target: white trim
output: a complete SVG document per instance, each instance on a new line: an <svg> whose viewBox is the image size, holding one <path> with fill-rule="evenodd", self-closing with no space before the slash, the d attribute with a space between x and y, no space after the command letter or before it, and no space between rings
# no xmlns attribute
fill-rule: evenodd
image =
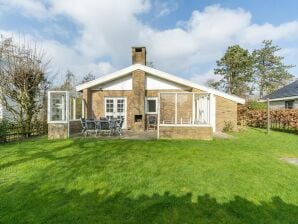
<svg viewBox="0 0 298 224"><path fill-rule="evenodd" d="M158 97L145 97L145 114L154 114L154 115L158 113L158 109L157 111L158 105ZM155 100L156 103L155 108L155 112L149 112L148 109L147 101L150 100Z"/></svg>
<svg viewBox="0 0 298 224"><path fill-rule="evenodd" d="M210 123L213 128L213 132L217 131L216 130L216 97L212 94L210 94Z"/></svg>
<svg viewBox="0 0 298 224"><path fill-rule="evenodd" d="M269 99L270 102L276 101L289 100L293 100L298 99L298 96L292 96L288 97L283 97L279 98ZM257 102L267 102L267 99L262 99Z"/></svg>
<svg viewBox="0 0 298 224"><path fill-rule="evenodd" d="M127 117L128 119L127 113L128 115L127 110L127 97L120 97L106 96L108 97L104 97L104 109L105 117L110 116L112 115L108 115L106 114L110 114L108 113L113 114L114 118L115 117L117 113L121 113L114 110L116 109L117 111L117 100L119 99L124 100L124 116L125 118L122 129L127 129ZM106 102L108 99L112 99L113 101L113 112L106 112Z"/></svg>
<svg viewBox="0 0 298 224"><path fill-rule="evenodd" d="M48 103L47 110L48 108L47 119L47 123L52 124L65 124L69 122L69 92L67 91L48 91ZM53 121L51 119L51 113L52 115L51 108L51 94L54 93L64 93L65 99L63 100L62 98L62 102L63 104L65 103L67 105L62 106L62 117L65 117L65 120ZM64 110L65 108L65 112Z"/></svg>
<svg viewBox="0 0 298 224"><path fill-rule="evenodd" d="M159 130L160 122L160 91L158 94L158 114L157 119L158 117L157 122L157 139L161 138L160 137L160 128Z"/></svg>
<svg viewBox="0 0 298 224"><path fill-rule="evenodd" d="M163 79L177 83L204 91L208 93L212 93L218 96L220 96L238 103L243 104L245 103L245 99L216 90L212 88L193 83L193 82L187 80L176 76L144 65L139 64L135 64L130 66L99 78L89 82L76 86L76 91L81 91L84 89L88 88L113 80L130 73L136 70L141 70L152 75L154 75Z"/></svg>

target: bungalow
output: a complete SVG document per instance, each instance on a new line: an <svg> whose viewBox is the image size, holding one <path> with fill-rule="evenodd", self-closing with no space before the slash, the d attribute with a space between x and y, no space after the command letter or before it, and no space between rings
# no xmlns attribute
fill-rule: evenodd
<svg viewBox="0 0 298 224"><path fill-rule="evenodd" d="M76 90L83 93L83 117L88 118L113 117L124 118L124 123L123 128L138 131L145 131L155 120L158 133L158 138L180 138L211 139L213 132L219 132L223 130L224 126L228 124L234 128L237 126L237 104L244 104L245 100L236 96L232 95L207 87L203 86L187 80L153 68L146 65L146 47L132 47L132 65L108 75L106 75L92 81L76 86Z"/></svg>
<svg viewBox="0 0 298 224"><path fill-rule="evenodd" d="M270 102L270 108L273 109L297 109L298 107L298 78L297 80L279 89L264 97L259 101L261 102L265 102L268 98Z"/></svg>

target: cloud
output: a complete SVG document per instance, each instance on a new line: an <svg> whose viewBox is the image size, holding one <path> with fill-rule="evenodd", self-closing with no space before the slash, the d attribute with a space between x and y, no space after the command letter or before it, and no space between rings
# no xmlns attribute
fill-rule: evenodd
<svg viewBox="0 0 298 224"><path fill-rule="evenodd" d="M222 78L218 75L215 75L213 69L208 70L206 73L200 74L195 74L190 77L190 80L196 83L198 83L204 85L205 85L208 80L212 79L216 81L218 81Z"/></svg>
<svg viewBox="0 0 298 224"><path fill-rule="evenodd" d="M55 23L55 18L67 18L76 28L77 34L70 44L62 44L58 40L38 37L39 41L45 45L53 59L53 63L57 69L63 71L67 68L82 76L89 72L99 75L130 65L131 61L131 46L142 45L147 47L149 61L152 61L155 67L187 78L196 77L199 81L210 75L216 60L220 58L228 46L234 44L240 44L244 47L251 49L260 46L262 39L271 39L278 43L282 41L295 44L298 38L298 21L291 21L277 25L267 23L263 24L252 24L252 16L249 12L239 8L230 9L217 5L208 6L202 10L194 10L186 21L177 21L176 26L161 30L142 21L140 15L147 13L151 10L156 10L160 16L166 15L176 8L167 2L144 0L129 0L125 1L115 0L104 1L90 0L49 0L45 2L30 0L26 1L14 0L10 1L0 0L2 5L16 7L20 12L33 17L47 19ZM293 55L298 51L296 47L289 47L288 51ZM157 10L156 2L160 3Z"/></svg>
<svg viewBox="0 0 298 224"><path fill-rule="evenodd" d="M167 16L174 11L178 9L178 2L176 0L164 1L159 0L155 0L153 6L154 4L154 8L156 16L156 17L160 17Z"/></svg>

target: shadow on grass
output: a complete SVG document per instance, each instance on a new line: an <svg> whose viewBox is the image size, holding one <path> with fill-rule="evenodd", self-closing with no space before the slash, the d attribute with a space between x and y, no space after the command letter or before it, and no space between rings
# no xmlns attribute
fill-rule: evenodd
<svg viewBox="0 0 298 224"><path fill-rule="evenodd" d="M260 223L297 223L298 217L298 206L292 204L288 204L278 197L272 198L270 202L263 202L256 204L241 197L237 196L232 200L224 203L220 203L214 198L207 194L198 197L197 202L193 202L191 193L181 196L177 196L167 192L161 195L157 194L150 196L142 195L137 197L133 197L128 193L106 193L97 191L95 192L85 193L75 190L68 192L64 190L52 190L48 191L42 190L35 185L18 183L4 189L4 187L0 188L0 223L93 223L142 223L146 224L159 223Z"/></svg>

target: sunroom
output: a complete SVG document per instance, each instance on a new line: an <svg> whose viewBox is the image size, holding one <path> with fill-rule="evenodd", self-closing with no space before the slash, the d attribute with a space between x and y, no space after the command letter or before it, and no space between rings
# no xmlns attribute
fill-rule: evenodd
<svg viewBox="0 0 298 224"><path fill-rule="evenodd" d="M158 134L158 138L193 139L205 139L207 140L212 138L213 131L215 130L215 102L213 94L209 93L199 92L160 92L159 95L159 105Z"/></svg>

